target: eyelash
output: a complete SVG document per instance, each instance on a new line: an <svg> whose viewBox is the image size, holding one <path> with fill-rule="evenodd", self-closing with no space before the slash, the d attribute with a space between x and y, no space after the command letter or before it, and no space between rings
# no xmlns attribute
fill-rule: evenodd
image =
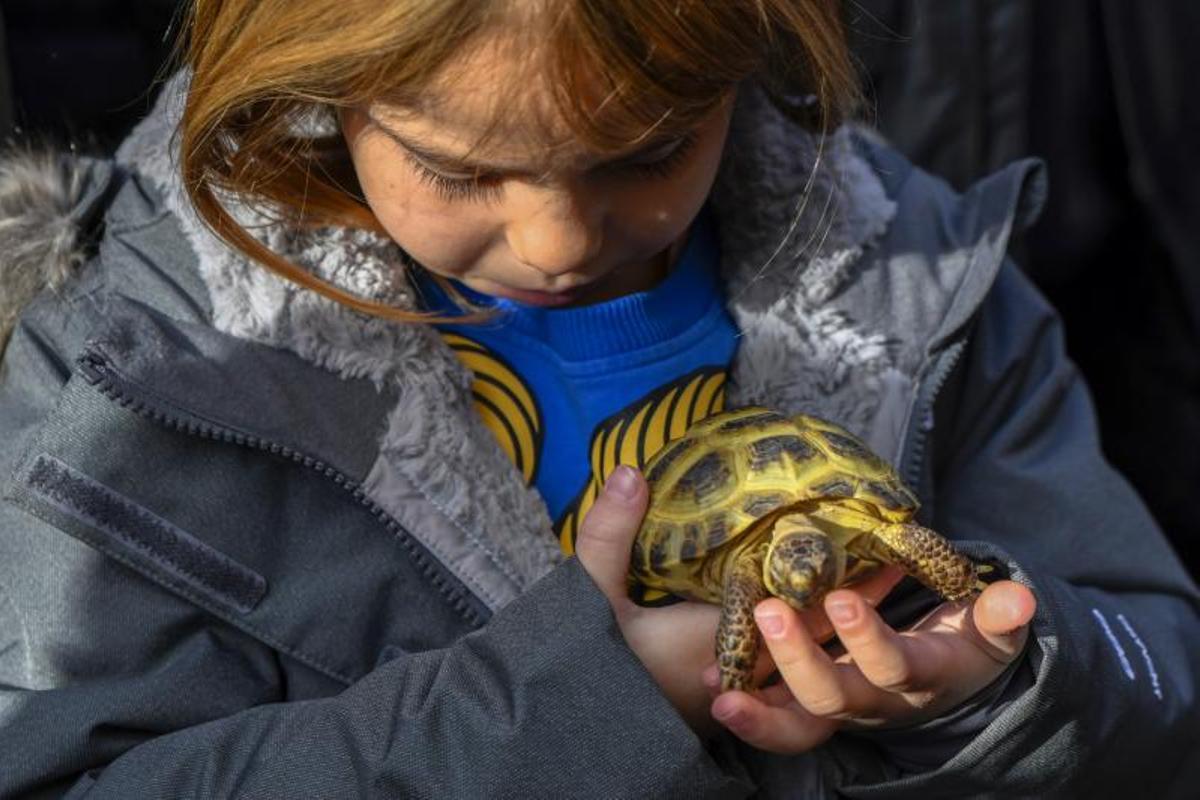
<svg viewBox="0 0 1200 800"><path fill-rule="evenodd" d="M652 162L637 164L628 164L624 168L644 177L657 178L665 178L670 176L675 170L690 154L696 142L696 134L689 132L683 136L678 145L663 157Z"/></svg>
<svg viewBox="0 0 1200 800"><path fill-rule="evenodd" d="M406 152L405 156L416 173L419 181L432 188L444 200L449 202L460 201L483 202L496 199L502 190L500 182L490 182L476 178L454 179L441 174L427 167L410 153Z"/></svg>
<svg viewBox="0 0 1200 800"><path fill-rule="evenodd" d="M444 201L487 202L496 199L503 189L499 181L476 178L450 178L427 167L408 151L405 156L416 173L420 182L432 188ZM696 142L694 133L687 133L667 155L653 162L621 165L616 168L640 177L659 179L669 177L682 163L690 153Z"/></svg>

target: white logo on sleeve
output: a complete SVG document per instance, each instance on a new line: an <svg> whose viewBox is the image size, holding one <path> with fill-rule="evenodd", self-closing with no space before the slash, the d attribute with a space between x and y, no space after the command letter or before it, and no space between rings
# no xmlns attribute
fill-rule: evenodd
<svg viewBox="0 0 1200 800"><path fill-rule="evenodd" d="M1161 701L1163 696L1158 674L1148 649L1123 614L1117 613L1117 619L1125 632L1140 651L1144 663L1151 682L1151 688L1156 698ZM1103 613L1098 608L1092 608L1092 614L1097 621L1117 656L1123 672L1130 681L1136 680L1136 674L1123 646Z"/></svg>
<svg viewBox="0 0 1200 800"><path fill-rule="evenodd" d="M1117 618L1124 629L1140 650L1149 675L1151 680L1152 690L1158 700L1162 701L1163 695L1158 675L1148 649L1127 620L1123 614L1118 613Z"/></svg>

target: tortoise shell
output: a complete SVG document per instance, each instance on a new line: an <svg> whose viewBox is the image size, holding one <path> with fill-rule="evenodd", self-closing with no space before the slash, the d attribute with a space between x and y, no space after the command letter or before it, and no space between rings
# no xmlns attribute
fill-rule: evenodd
<svg viewBox="0 0 1200 800"><path fill-rule="evenodd" d="M772 520L790 511L832 503L850 505L857 513L850 520L866 515L876 523L910 521L919 503L892 468L855 436L834 423L804 414L790 418L765 408L746 407L716 414L692 426L683 436L667 444L647 463L644 471L652 493L649 508L632 551L631 575L643 585L710 601L719 595L719 586L704 586L723 570L704 570L711 556L725 557L770 535ZM852 553L871 558L870 548L853 546L855 534L868 532L874 525L847 531L841 543Z"/></svg>

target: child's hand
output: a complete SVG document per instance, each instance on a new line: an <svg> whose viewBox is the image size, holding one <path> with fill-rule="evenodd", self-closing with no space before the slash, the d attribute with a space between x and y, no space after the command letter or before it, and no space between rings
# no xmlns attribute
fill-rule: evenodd
<svg viewBox="0 0 1200 800"><path fill-rule="evenodd" d="M684 602L660 608L641 607L629 600L627 578L631 547L648 505L648 489L642 476L634 470L617 469L582 522L576 548L580 562L608 598L627 643L649 671L665 695L694 730L703 736L718 729L709 712L712 696L703 679L703 666L713 663L719 607L708 603ZM884 597L903 575L897 570L886 569L856 588L871 604ZM811 630L833 633L823 611L813 609L802 616ZM756 667L756 679L763 680L774 669L769 656L764 653ZM627 497L619 491L624 476L630 479Z"/></svg>
<svg viewBox="0 0 1200 800"><path fill-rule="evenodd" d="M1023 650L1037 601L1026 587L1008 580L991 584L972 604L943 604L909 632L896 633L857 593L841 589L826 596L824 607L846 652L834 658L818 645L795 611L778 599L768 599L758 605L755 617L782 681L755 694L733 691L722 694L712 702L712 714L744 741L762 749L784 753L804 752L818 745L840 728L876 729L916 723L942 715L994 681Z"/></svg>
<svg viewBox="0 0 1200 800"><path fill-rule="evenodd" d="M636 470L620 467L612 476L582 522L576 544L576 552L581 563L612 605L616 619L629 646L647 668L667 698L693 729L702 735L718 730L709 713L710 695L702 680L702 667L712 661L719 607L707 603L684 602L660 608L640 607L629 598L627 579L631 549L648 504L648 489L642 476Z"/></svg>

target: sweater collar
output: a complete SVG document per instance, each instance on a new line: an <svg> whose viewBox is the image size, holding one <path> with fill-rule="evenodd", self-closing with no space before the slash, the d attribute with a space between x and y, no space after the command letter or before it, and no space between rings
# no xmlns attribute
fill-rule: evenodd
<svg viewBox="0 0 1200 800"><path fill-rule="evenodd" d="M454 283L457 290L476 306L493 310L498 316L481 325L502 328L506 334L537 342L577 370L586 371L592 362L657 347L683 334L708 314L719 309L720 291L717 280L717 245L707 213L702 212L693 224L673 269L655 285L648 289L590 305L564 308L542 308L481 294L460 283ZM426 277L417 277L417 283L424 307L441 314L453 316L462 313L442 289Z"/></svg>

